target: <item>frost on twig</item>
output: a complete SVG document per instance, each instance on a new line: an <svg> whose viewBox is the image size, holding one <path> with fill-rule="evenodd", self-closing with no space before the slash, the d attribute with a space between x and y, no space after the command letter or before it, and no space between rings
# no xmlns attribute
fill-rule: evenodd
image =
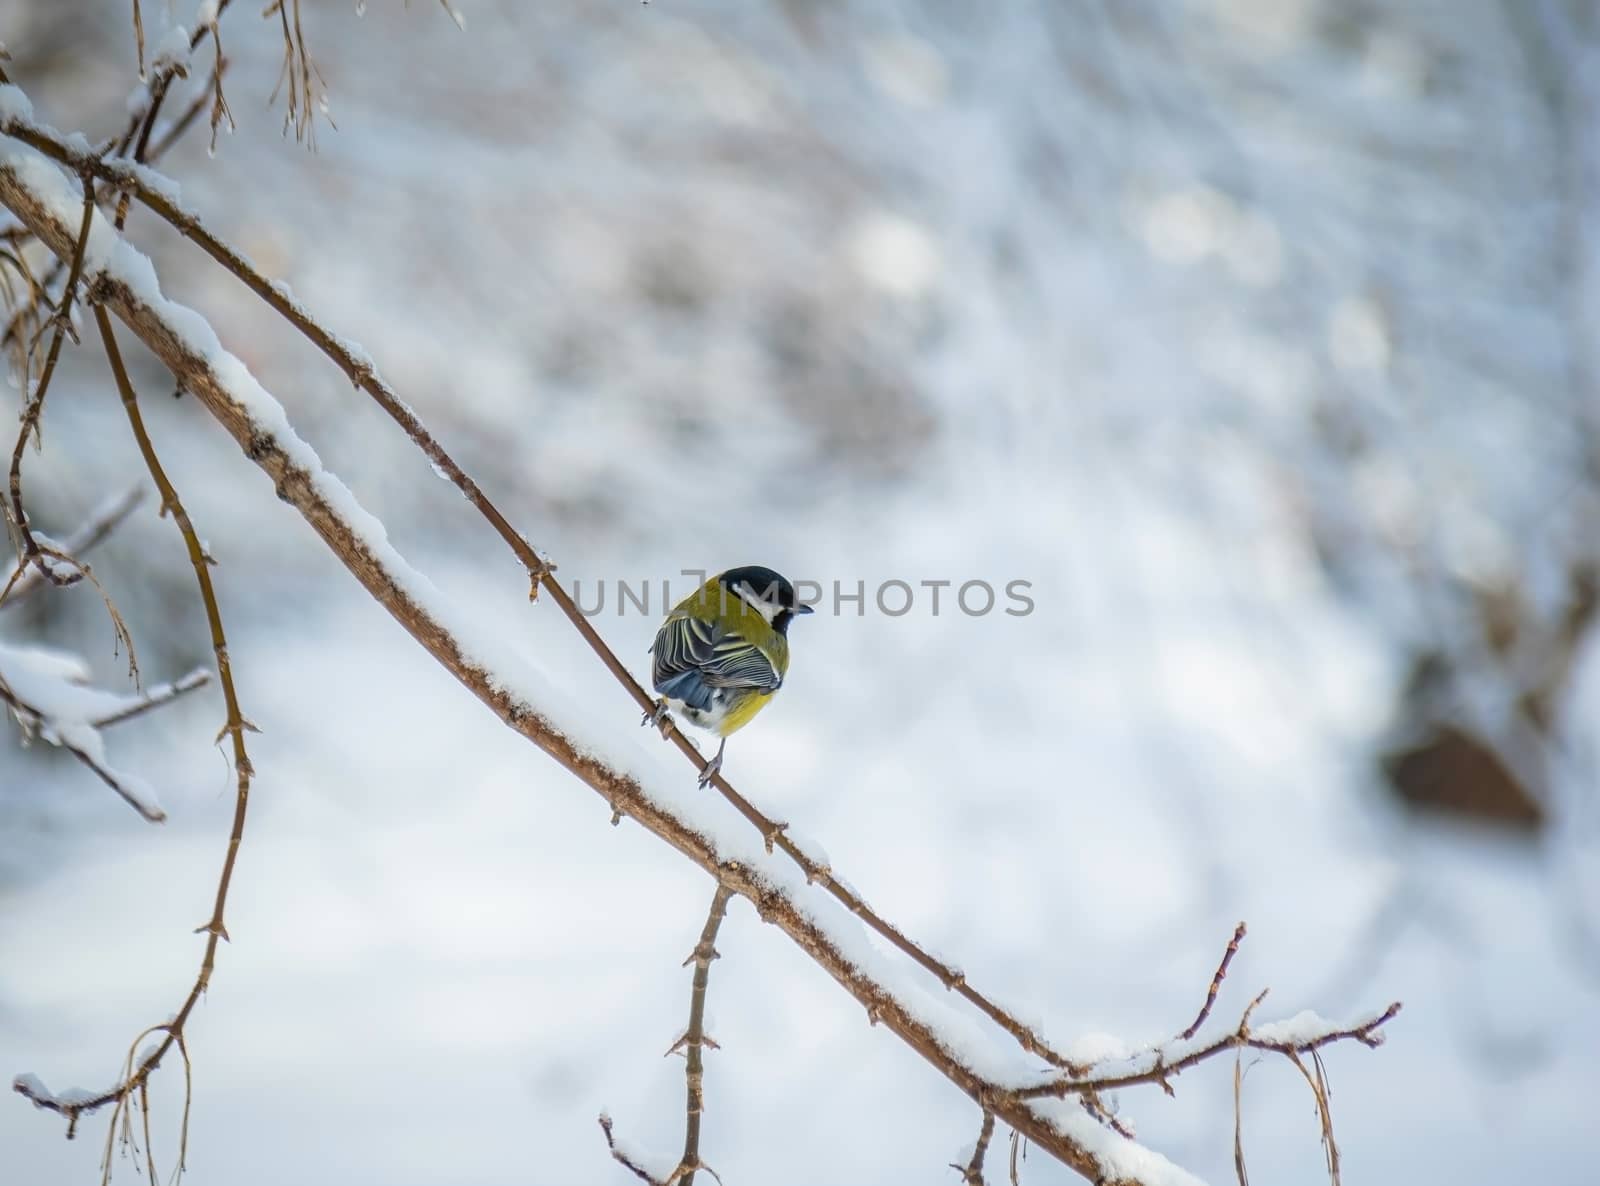
<svg viewBox="0 0 1600 1186"><path fill-rule="evenodd" d="M1210 982L1204 1004L1196 1020L1174 1038L1136 1052L1094 1061L1083 1075L1021 1090L1018 1094L1025 1099L1080 1095L1095 1113L1100 1093L1143 1084L1156 1084L1171 1096L1171 1079L1184 1070L1230 1050L1234 1051L1235 1165L1241 1186L1246 1186L1240 1110L1244 1070L1241 1057L1246 1048L1283 1055L1307 1080L1317 1107L1328 1173L1333 1186L1340 1186L1340 1157L1333 1133L1330 1090L1321 1051L1332 1044L1353 1040L1372 1049L1384 1041L1383 1027L1402 1010L1400 1001L1347 1022L1328 1021L1309 1009L1284 1020L1253 1026L1251 1019L1268 994L1265 988L1248 1003L1234 1029L1202 1038L1196 1034L1213 1011L1221 984L1246 932L1245 923L1239 923Z"/></svg>
<svg viewBox="0 0 1600 1186"><path fill-rule="evenodd" d="M94 511L80 528L59 545L59 550L73 557L80 557L110 535L142 501L144 491L136 485L108 501ZM35 565L18 564L1 587L10 591L0 601L0 609L14 606L46 583Z"/></svg>
<svg viewBox="0 0 1600 1186"><path fill-rule="evenodd" d="M108 759L101 728L129 719L204 685L211 676L200 668L174 682L144 689L136 694L120 694L90 687L88 669L80 659L56 651L0 644L0 697L21 728L24 741L37 737L72 754L149 822L163 822L166 816L150 786L142 778L114 767Z"/></svg>

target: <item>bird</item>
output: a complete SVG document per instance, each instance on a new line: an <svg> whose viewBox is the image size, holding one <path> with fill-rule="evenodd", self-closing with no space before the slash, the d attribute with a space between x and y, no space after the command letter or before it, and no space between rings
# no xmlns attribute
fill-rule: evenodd
<svg viewBox="0 0 1600 1186"><path fill-rule="evenodd" d="M662 727L673 710L693 725L720 736L718 750L700 772L699 787L705 787L721 768L727 737L746 725L770 702L782 686L789 666L788 628L795 616L813 613L812 607L799 601L792 583L774 570L757 565L730 569L713 577L668 613L651 644L653 689L660 695L655 710L645 713L642 724Z"/></svg>

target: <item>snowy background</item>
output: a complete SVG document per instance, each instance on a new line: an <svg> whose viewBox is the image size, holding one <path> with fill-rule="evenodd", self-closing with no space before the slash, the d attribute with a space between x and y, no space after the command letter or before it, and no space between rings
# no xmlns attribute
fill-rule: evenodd
<svg viewBox="0 0 1600 1186"><path fill-rule="evenodd" d="M190 207L356 342L570 582L610 588L602 633L643 675L663 578L754 562L821 582L1032 581L1032 615L844 609L800 621L784 700L728 748L735 785L814 839L872 904L1067 1045L1100 1033L1157 1041L1189 1021L1235 921L1251 924L1218 1010L1229 1021L1266 984L1262 1018L1407 1003L1382 1051L1338 1047L1328 1058L1347 1182L1592 1180L1592 1056L1600 1046L1600 655L1590 629L1597 564L1600 24L1587 4L1473 0L1048 0L1013 4L462 0L463 32L432 4L306 4L306 37L331 92L314 155L279 135L277 31L246 4L223 19L236 131L209 161L200 131L164 161ZM682 1063L660 1057L681 1029L710 882L501 726L375 608L218 428L139 355L150 428L210 549L259 775L215 981L190 1027L196 1096L188 1163L197 1180L428 1183L623 1182L594 1121L667 1152L682 1142ZM115 757L154 782L172 819L151 828L60 751L0 740L0 1072L95 1088L112 1083L129 1040L176 1007L191 980L233 804L214 688L113 733ZM737 901L717 943L703 1154L729 1184L946 1182L977 1111ZM565 689L617 746L646 746L670 781L693 775L636 727L637 713L468 509L364 398L199 253L136 212L132 231L175 297L200 307L412 560ZM123 0L0 1L0 34L42 120L97 137L119 130L134 54ZM69 354L26 477L35 522L59 536L144 472L101 363ZM180 539L149 503L93 560L132 625L147 680L173 678L211 657ZM1233 1179L1231 1069L1222 1061L1119 1101L1143 1140L1213 1182ZM1270 1060L1245 1079L1244 1140L1256 1181L1321 1180L1313 1101L1290 1065ZM69 1145L58 1121L0 1099L0 1183L95 1181L104 1120ZM95 594L80 588L0 611L0 639L82 652L109 687L123 674ZM653 582L652 615L616 614L616 580ZM158 1078L167 1164L177 1117L173 1070ZM1036 1154L1025 1183L1076 1180Z"/></svg>

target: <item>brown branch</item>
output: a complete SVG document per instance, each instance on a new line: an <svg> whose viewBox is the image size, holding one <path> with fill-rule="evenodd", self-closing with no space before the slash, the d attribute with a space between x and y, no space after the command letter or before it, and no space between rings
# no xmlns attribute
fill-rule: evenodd
<svg viewBox="0 0 1600 1186"><path fill-rule="evenodd" d="M138 1060L138 1066L111 1089L66 1105L30 1090L20 1081L13 1086L39 1106L68 1116L72 1124L82 1115L110 1103L115 1104L112 1126L135 1092L141 1091L170 1049L183 1043L183 1027L210 984L218 944L228 937L224 921L226 902L247 813L252 768L244 742L245 731L255 729L240 712L221 616L209 571L210 561L178 495L167 476L146 429L103 302L97 298L93 309L108 361L139 449L161 496L163 513L171 512L184 540L205 608L228 717L218 739L231 734L236 780L236 801L232 827L210 919L196 930L207 935L200 968L189 994L173 1019L161 1027L165 1035L151 1052ZM103 282L101 296L119 302L124 295L117 284ZM36 224L34 228L48 244L55 228ZM183 1048L187 1081L188 1052ZM186 1102L184 1127L187 1132L188 1106Z"/></svg>
<svg viewBox="0 0 1600 1186"><path fill-rule="evenodd" d="M986 1108L982 1114L982 1119L979 1134L974 1147L974 1151L967 1165L963 1166L958 1163L951 1163L949 1167L962 1173L963 1186L985 1186L983 1169L986 1153L995 1128L994 1114Z"/></svg>
<svg viewBox="0 0 1600 1186"><path fill-rule="evenodd" d="M699 1150L703 1096L703 1045L716 1045L704 1031L705 1002L711 961L719 956L714 943L732 893L728 887L718 884L700 940L686 962L693 962L695 969L692 982L689 1022L681 1044L686 1056L686 1108L685 1141L678 1171L684 1186L692 1186L697 1169L704 1168L716 1176L701 1160Z"/></svg>
<svg viewBox="0 0 1600 1186"><path fill-rule="evenodd" d="M597 793L611 810L631 818L684 855L733 892L750 900L762 919L785 933L881 1024L972 1099L986 1098L998 1118L1083 1176L1113 1185L1137 1180L1111 1174L1100 1156L1033 1108L1013 1087L984 1077L947 1048L938 1031L844 953L810 908L804 908L780 886L746 862L722 856L712 838L690 826L631 777L614 769L508 689L464 649L448 626L412 594L409 571L396 570L389 553L378 550L342 513L343 496L331 503L320 471L306 468L304 448L294 441L294 454L243 405L205 358L167 323L162 309L119 278L104 275L95 286L97 319L113 310L236 440L243 453L269 476L279 497L296 509L376 601L444 667L509 726L533 742ZM71 249L71 232L12 169L0 162L0 200L52 249L63 253ZM210 934L204 971L178 1019L186 1019L203 986L220 929L220 916ZM245 797L241 795L229 860L236 850ZM219 669L228 681L225 649L219 656ZM115 1090L95 1102L117 1098Z"/></svg>
<svg viewBox="0 0 1600 1186"><path fill-rule="evenodd" d="M1239 1047L1236 1051L1233 1086L1235 1118L1234 1133L1234 1161L1238 1186L1249 1186L1242 1141L1242 1089L1244 1070L1242 1065L1243 1049Z"/></svg>
<svg viewBox="0 0 1600 1186"><path fill-rule="evenodd" d="M1245 921L1241 921L1237 926L1210 983L1204 1004L1194 1020L1179 1036L1184 1039L1192 1038L1198 1031L1211 1012L1232 959L1237 953L1247 930Z"/></svg>
<svg viewBox="0 0 1600 1186"><path fill-rule="evenodd" d="M31 530L22 498L21 470L23 457L30 436L39 443L38 427L46 396L56 368L64 338L71 327L71 308L81 274L96 205L93 184L88 174L82 174L84 201L80 227L70 255L67 279L60 305L53 315L55 329L37 387L29 391L27 368L24 364L22 379L27 398L9 469L9 517L18 535L20 561L23 566L32 565L43 580L55 585L68 585L81 578L81 570L75 576L60 576L48 561Z"/></svg>
<svg viewBox="0 0 1600 1186"><path fill-rule="evenodd" d="M682 1050L686 1057L685 1147L676 1166L663 1178L657 1178L616 1145L611 1118L602 1114L600 1122L613 1158L652 1186L692 1186L697 1171L706 1170L720 1185L721 1180L715 1171L700 1158L699 1147L703 1106L703 1047L717 1048L717 1044L704 1030L705 1002L711 961L720 957L715 948L715 940L732 894L730 888L718 883L699 941L683 965L694 964L688 1024L684 1032L665 1053L669 1056Z"/></svg>
<svg viewBox="0 0 1600 1186"><path fill-rule="evenodd" d="M144 57L145 47L145 40L141 9L141 0L132 0L132 20L136 39L139 77L144 80L146 74Z"/></svg>
<svg viewBox="0 0 1600 1186"><path fill-rule="evenodd" d="M372 362L329 331L232 248L211 234L195 216L179 207L128 168L112 161L98 161L73 149L45 129L15 121L0 129L71 169L85 168L117 186L131 190L141 202L185 236L299 331L394 420L438 472L451 481L524 566L530 578L530 598L543 588L643 713L654 713L656 704L594 628L553 574L556 569L509 522L471 477L467 475L410 408L378 374ZM869 928L1012 1036L1024 1050L1071 1074L1086 1069L1052 1047L1043 1037L968 982L963 972L936 957L874 911L849 885L784 835L785 824L766 816L719 773L710 783L762 837L769 851L776 847L797 865L808 881L818 884ZM669 726L667 737L699 773L707 759L684 733Z"/></svg>

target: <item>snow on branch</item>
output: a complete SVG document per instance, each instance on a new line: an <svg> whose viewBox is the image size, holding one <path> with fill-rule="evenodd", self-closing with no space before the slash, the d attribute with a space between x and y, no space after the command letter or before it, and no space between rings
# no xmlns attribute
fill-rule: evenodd
<svg viewBox="0 0 1600 1186"><path fill-rule="evenodd" d="M103 504L91 513L87 521L60 545L60 550L75 558L95 547L117 528L142 501L143 491L138 487L131 488ZM0 600L0 609L16 605L45 583L36 566L20 563L1 587L9 591Z"/></svg>
<svg viewBox="0 0 1600 1186"><path fill-rule="evenodd" d="M36 736L71 753L149 822L162 823L167 818L152 788L142 778L114 767L108 760L101 729L156 708L208 683L210 672L198 668L175 682L147 688L130 696L89 687L87 666L75 657L44 649L11 646L0 642L0 698L20 725L25 739Z"/></svg>

